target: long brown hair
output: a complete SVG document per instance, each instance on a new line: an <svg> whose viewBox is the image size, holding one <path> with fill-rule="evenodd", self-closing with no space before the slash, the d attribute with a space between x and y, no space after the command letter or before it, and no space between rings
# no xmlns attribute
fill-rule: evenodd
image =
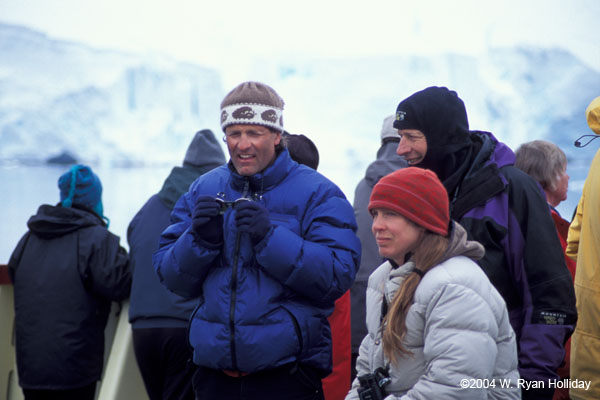
<svg viewBox="0 0 600 400"><path fill-rule="evenodd" d="M391 306L382 323L383 331L383 351L387 359L394 363L396 362L400 354L405 355L413 353L402 345L402 341L406 334L406 317L408 310L413 303L413 300L416 289L422 278L422 274L412 273L405 278L401 286L394 295ZM448 247L449 239L436 233L426 230L413 252L412 260L415 262L415 268L424 274L439 263Z"/></svg>

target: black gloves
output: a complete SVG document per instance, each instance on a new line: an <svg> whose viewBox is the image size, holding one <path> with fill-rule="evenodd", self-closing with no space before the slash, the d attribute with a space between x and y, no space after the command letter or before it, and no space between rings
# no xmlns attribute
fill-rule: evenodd
<svg viewBox="0 0 600 400"><path fill-rule="evenodd" d="M223 239L223 216L220 212L222 206L211 196L204 195L198 197L192 213L192 224L191 228L192 232L196 238L212 245L218 245L222 243ZM250 201L242 201L235 204L235 222L240 232L249 234L252 244L255 245L265 238L271 227L268 210L258 202Z"/></svg>
<svg viewBox="0 0 600 400"><path fill-rule="evenodd" d="M219 212L221 207L217 202L214 197L205 195L203 196L199 196L192 212L192 231L195 237L210 244L217 245L223 242L223 217Z"/></svg>
<svg viewBox="0 0 600 400"><path fill-rule="evenodd" d="M266 208L257 202L249 201L245 201L235 206L236 214L235 216L236 224L240 232L248 233L253 244L255 245L265 238L271 227L271 223L269 218L269 214Z"/></svg>

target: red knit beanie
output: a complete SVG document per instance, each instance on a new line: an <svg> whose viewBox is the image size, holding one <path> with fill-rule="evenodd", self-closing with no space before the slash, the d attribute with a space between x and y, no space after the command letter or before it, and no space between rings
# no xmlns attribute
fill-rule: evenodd
<svg viewBox="0 0 600 400"><path fill-rule="evenodd" d="M447 236L450 219L449 214L449 202L447 192L435 173L430 170L414 167L408 167L393 172L380 179L373 189L368 207L369 211L378 208L388 209L396 212L420 226L443 236Z"/></svg>

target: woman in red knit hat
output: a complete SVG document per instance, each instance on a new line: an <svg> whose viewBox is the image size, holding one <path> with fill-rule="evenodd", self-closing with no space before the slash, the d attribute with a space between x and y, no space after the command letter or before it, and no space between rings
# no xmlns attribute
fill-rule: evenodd
<svg viewBox="0 0 600 400"><path fill-rule="evenodd" d="M504 301L475 261L484 255L484 249L479 243L467 240L466 232L459 224L450 220L448 193L434 172L425 169L410 167L393 172L382 178L374 187L368 208L373 218L372 230L381 255L387 259L369 278L367 293L367 321L368 333L362 342L357 363L357 377L346 399L364 399L368 398L392 400L405 396L413 398L473 399L477 398L518 399L522 393L518 387L517 346Z"/></svg>

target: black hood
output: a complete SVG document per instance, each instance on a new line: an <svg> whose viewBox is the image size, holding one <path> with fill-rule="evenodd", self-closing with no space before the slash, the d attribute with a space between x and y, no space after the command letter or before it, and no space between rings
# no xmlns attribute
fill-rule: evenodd
<svg viewBox="0 0 600 400"><path fill-rule="evenodd" d="M468 161L471 160L477 146L471 138L466 110L463 102L458 96L456 92L443 87L430 87L412 95L401 102L397 107L394 128L399 129L417 129L424 133L427 143L427 152L422 162L418 164L419 167L429 169L435 172L446 187L448 192L452 192L466 171Z"/></svg>
<svg viewBox="0 0 600 400"><path fill-rule="evenodd" d="M82 228L95 225L105 226L103 220L91 210L78 207L72 207L68 208L60 206L41 205L38 210L37 214L33 216L28 220L27 225L33 234L42 238L52 238L62 236Z"/></svg>

